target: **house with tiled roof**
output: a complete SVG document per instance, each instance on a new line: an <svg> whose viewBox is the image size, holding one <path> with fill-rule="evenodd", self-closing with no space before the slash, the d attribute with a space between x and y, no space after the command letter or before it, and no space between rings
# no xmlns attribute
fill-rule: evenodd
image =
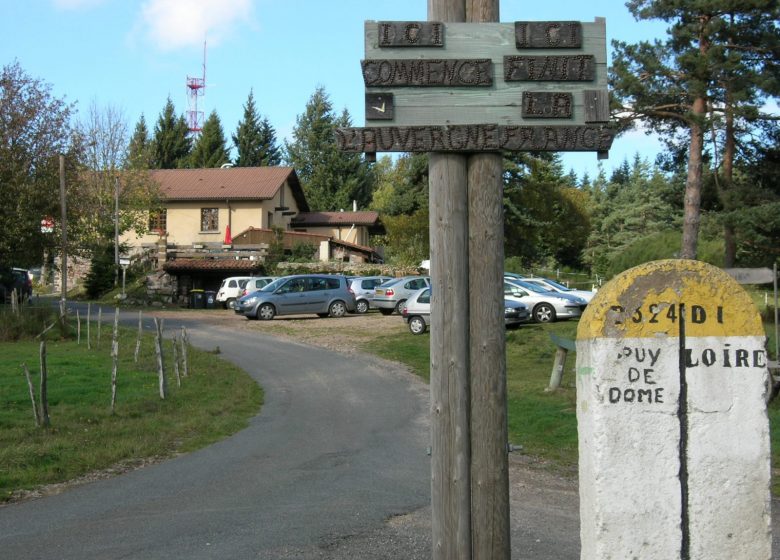
<svg viewBox="0 0 780 560"><path fill-rule="evenodd" d="M151 178L159 184L164 209L150 216L150 232L140 237L130 233L121 240L134 247L157 243L161 236L167 237L167 244L179 246L208 245L222 245L226 239L230 240L230 232L242 231L250 227L270 228L277 226L288 229L292 217L309 209L295 171L288 167L242 167L238 168L222 168L155 170L150 172Z"/></svg>
<svg viewBox="0 0 780 560"><path fill-rule="evenodd" d="M364 246L370 246L370 235L385 233L378 214L374 211L358 211L342 212L308 212L300 213L291 219L290 227L293 231L313 233L330 237L337 240Z"/></svg>
<svg viewBox="0 0 780 560"><path fill-rule="evenodd" d="M294 169L287 167L232 167L222 168L159 170L150 171L151 178L159 185L163 208L150 214L149 231L142 236L128 231L120 240L135 254L144 253L157 263L157 268L174 277L172 282L179 294L192 287L212 289L226 276L259 274L263 272L264 255L275 232L281 230L286 251L301 241L313 245L320 260L341 260L355 262L375 262L379 257L369 245L369 235L383 231L377 212L310 212L304 193Z"/></svg>

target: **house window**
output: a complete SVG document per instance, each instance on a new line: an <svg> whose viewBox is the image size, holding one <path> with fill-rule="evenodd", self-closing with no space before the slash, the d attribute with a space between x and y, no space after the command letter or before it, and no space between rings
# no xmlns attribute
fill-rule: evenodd
<svg viewBox="0 0 780 560"><path fill-rule="evenodd" d="M271 212L267 212L267 218L268 222L267 224L267 228L270 229L273 227L273 213Z"/></svg>
<svg viewBox="0 0 780 560"><path fill-rule="evenodd" d="M150 211L149 216L149 230L156 233L163 234L167 229L167 209L162 209L160 210L156 210Z"/></svg>
<svg viewBox="0 0 780 560"><path fill-rule="evenodd" d="M218 208L201 208L201 232L219 232L219 215Z"/></svg>

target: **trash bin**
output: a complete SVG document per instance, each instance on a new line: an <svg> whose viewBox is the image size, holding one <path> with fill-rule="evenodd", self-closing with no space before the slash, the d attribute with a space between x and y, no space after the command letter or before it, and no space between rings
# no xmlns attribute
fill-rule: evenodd
<svg viewBox="0 0 780 560"><path fill-rule="evenodd" d="M210 291L208 290L204 292L204 307L207 309L214 309L216 306L216 297L217 291Z"/></svg>
<svg viewBox="0 0 780 560"><path fill-rule="evenodd" d="M205 299L205 294L204 290L200 289L194 289L189 292L189 308L200 309L205 308L206 304Z"/></svg>

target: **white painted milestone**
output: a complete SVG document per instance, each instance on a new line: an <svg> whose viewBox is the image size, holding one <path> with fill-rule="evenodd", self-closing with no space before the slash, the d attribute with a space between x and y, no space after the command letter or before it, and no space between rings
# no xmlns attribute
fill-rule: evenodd
<svg viewBox="0 0 780 560"><path fill-rule="evenodd" d="M697 261L673 260L649 263L622 273L597 293L580 321L577 338L577 409L580 463L581 558L589 560L760 559L771 559L769 435L765 398L769 378L763 324L747 293L723 271Z"/></svg>

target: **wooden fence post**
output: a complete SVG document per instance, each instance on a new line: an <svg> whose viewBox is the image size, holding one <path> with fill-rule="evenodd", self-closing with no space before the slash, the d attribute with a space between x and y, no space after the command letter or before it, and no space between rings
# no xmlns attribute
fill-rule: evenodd
<svg viewBox="0 0 780 560"><path fill-rule="evenodd" d="M167 383L164 366L163 345L163 339L162 332L164 319L158 320L155 316L154 320L156 332L155 343L156 355L157 355L159 391L160 398L164 400L167 395Z"/></svg>
<svg viewBox="0 0 780 560"><path fill-rule="evenodd" d="M100 348L101 337L102 319L102 307L99 306L98 309L97 335L97 342L96 344L97 348Z"/></svg>
<svg viewBox="0 0 780 560"><path fill-rule="evenodd" d="M189 341L186 329L183 325L181 328L182 351L183 369L183 377L188 377L189 373L188 355L188 351Z"/></svg>
<svg viewBox="0 0 780 560"><path fill-rule="evenodd" d="M47 383L46 343L46 341L42 339L40 346L40 389L39 398L41 410L41 425L44 427L50 427L50 420L48 406Z"/></svg>
<svg viewBox="0 0 780 560"><path fill-rule="evenodd" d="M173 344L173 357L174 371L177 382L177 387L181 387L181 380L179 364L178 339L178 337L175 333L172 340Z"/></svg>
<svg viewBox="0 0 780 560"><path fill-rule="evenodd" d="M36 426L40 427L41 423L41 419L36 403L33 386L29 370L25 362L22 365L28 386L29 394L31 400L32 408Z"/></svg>
<svg viewBox="0 0 780 560"><path fill-rule="evenodd" d="M79 309L77 307L76 311L77 327L77 345L80 345L81 339L81 321Z"/></svg>
<svg viewBox="0 0 780 560"><path fill-rule="evenodd" d="M141 346L142 334L142 312L143 311L139 310L138 317L138 326L137 337L134 355L134 362L137 363L138 361Z"/></svg>
<svg viewBox="0 0 780 560"><path fill-rule="evenodd" d="M119 317L119 309L117 306L115 310L112 340L112 348L111 352L112 360L111 391L111 413L114 414L115 410L117 391L118 355L119 351L119 343L118 339L119 335L118 331Z"/></svg>

